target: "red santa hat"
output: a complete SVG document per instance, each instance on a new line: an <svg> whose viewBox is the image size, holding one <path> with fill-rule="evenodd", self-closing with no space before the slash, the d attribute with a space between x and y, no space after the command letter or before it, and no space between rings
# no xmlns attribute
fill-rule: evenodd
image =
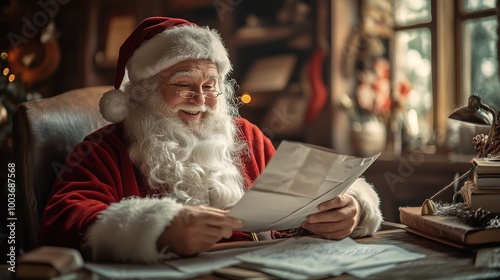
<svg viewBox="0 0 500 280"><path fill-rule="evenodd" d="M223 79L232 70L227 51L218 32L207 27L201 27L183 19L164 17L150 17L142 21L125 41L120 49L115 76L114 89L105 93L100 101L100 111L105 119L111 122L120 122L128 116L130 96L123 91L127 83L135 83L152 77L165 69L185 60L196 59L208 59L217 65L219 74Z"/></svg>

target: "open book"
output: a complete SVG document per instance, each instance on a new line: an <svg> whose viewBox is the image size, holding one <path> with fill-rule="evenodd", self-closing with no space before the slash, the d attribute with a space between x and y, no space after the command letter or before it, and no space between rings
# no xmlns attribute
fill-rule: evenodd
<svg viewBox="0 0 500 280"><path fill-rule="evenodd" d="M300 227L309 215L318 212L317 206L321 203L332 199L345 192L354 181L377 159L380 154L365 158L340 154L330 149L303 143L287 141L282 141L275 154L269 162L263 172L255 181L253 186L231 210L228 215L238 218L243 222L243 231L254 232L259 232L271 230L282 230Z"/></svg>

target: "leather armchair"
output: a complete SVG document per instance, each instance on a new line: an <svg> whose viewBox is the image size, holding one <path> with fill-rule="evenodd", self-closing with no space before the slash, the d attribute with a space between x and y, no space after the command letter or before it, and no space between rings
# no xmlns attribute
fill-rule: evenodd
<svg viewBox="0 0 500 280"><path fill-rule="evenodd" d="M61 168L67 155L75 145L91 132L107 124L99 112L98 102L103 93L113 86L97 86L72 90L56 96L39 100L26 102L18 106L13 117L13 142L16 161L18 215L18 223L21 223L21 232L17 233L22 243L20 248L24 251L29 251L39 246L39 238L41 218L45 205L58 172Z"/></svg>

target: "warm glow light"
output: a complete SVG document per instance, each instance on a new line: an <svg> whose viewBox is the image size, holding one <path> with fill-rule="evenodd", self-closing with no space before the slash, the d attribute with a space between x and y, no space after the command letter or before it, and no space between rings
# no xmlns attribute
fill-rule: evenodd
<svg viewBox="0 0 500 280"><path fill-rule="evenodd" d="M415 68L416 69L420 67L422 63L422 58L421 53L414 49L411 49L407 51L406 57L406 61L407 65L411 68Z"/></svg>
<svg viewBox="0 0 500 280"><path fill-rule="evenodd" d="M241 97L241 101L245 104L246 104L250 103L252 98L251 97L249 93L244 93Z"/></svg>
<svg viewBox="0 0 500 280"><path fill-rule="evenodd" d="M407 116L409 131L412 136L418 136L419 132L418 115L418 114L415 109L411 109L407 112Z"/></svg>
<svg viewBox="0 0 500 280"><path fill-rule="evenodd" d="M431 63L430 61L426 59L422 59L421 62L415 71L418 76L423 77L428 77L431 73Z"/></svg>
<svg viewBox="0 0 500 280"><path fill-rule="evenodd" d="M10 81L8 82L13 82L15 79L15 75L13 74L11 74L8 79Z"/></svg>
<svg viewBox="0 0 500 280"><path fill-rule="evenodd" d="M4 76L7 76L8 75L10 70L8 69L10 68L4 68L3 73Z"/></svg>
<svg viewBox="0 0 500 280"><path fill-rule="evenodd" d="M495 62L491 59L483 59L481 63L481 71L484 77L490 77L495 73L496 67Z"/></svg>
<svg viewBox="0 0 500 280"><path fill-rule="evenodd" d="M2 59L6 59L8 56L9 55L5 52L2 52L0 56Z"/></svg>

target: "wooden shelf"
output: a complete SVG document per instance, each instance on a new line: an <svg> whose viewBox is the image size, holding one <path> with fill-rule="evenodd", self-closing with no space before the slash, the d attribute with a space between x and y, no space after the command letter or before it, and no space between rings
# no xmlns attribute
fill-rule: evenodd
<svg viewBox="0 0 500 280"><path fill-rule="evenodd" d="M287 40L303 32L303 30L297 30L296 28L289 26L280 26L276 27L255 27L251 28L245 27L237 30L234 36L237 47L241 47L249 45L264 44Z"/></svg>

